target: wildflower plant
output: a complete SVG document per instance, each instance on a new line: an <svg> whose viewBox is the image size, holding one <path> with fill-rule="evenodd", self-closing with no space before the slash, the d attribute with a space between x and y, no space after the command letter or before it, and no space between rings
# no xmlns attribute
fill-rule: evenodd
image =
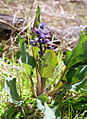
<svg viewBox="0 0 87 119"><path fill-rule="evenodd" d="M55 106L57 103L61 110L63 108L61 104L65 102L63 100L65 96L67 100L69 100L66 95L66 92L69 91L81 91L82 87L85 91L85 89L87 85L87 54L86 56L87 48L87 40L86 42L87 37L87 33L85 33L81 34L81 38L78 41L76 46L73 50L66 53L66 57L64 61L64 69L61 75L60 74L60 79L56 82L53 88L51 88L53 80L52 81L55 71L55 70L58 65L58 60L56 54L55 55L53 44L50 44L50 33L45 28L46 24L42 22L40 25L40 10L38 6L37 13L35 20L32 34L32 38L30 40L30 44L32 47L33 60L31 62L33 61L34 66L36 70L36 74L37 78L36 77L37 82L36 86L36 90L34 90L34 83L32 79L33 78L31 74L30 73L30 77L32 88L32 94L33 92L34 96L39 97L37 98L41 100L37 100L38 106L37 104L38 108L45 114L45 117L47 113L48 114L46 118L46 119L50 118L53 116L55 119L56 117L60 118L60 112L56 113L59 115L55 115L55 111L58 111L58 108L56 107ZM51 96L55 101L53 105L53 110L45 104L47 98L45 96L45 101L43 101L44 98L42 94L46 94L47 96ZM48 83L47 87L46 85L46 81L50 78L51 79L51 83ZM50 116L46 110L48 109L51 115L51 117ZM81 49L81 52L79 52L79 49ZM42 96L42 99L38 98ZM42 102L44 102L44 107L42 103ZM53 111L55 107L56 110L54 111ZM30 63L31 67L32 66L31 64L33 63ZM28 57L27 59L29 59ZM79 96L78 98L80 98ZM21 39L20 40L21 42ZM46 111L43 111L44 110Z"/></svg>
<svg viewBox="0 0 87 119"><path fill-rule="evenodd" d="M56 56L56 55L54 51L52 50L54 49L53 44L48 43L50 42L50 33L49 31L45 29L46 24L42 22L42 23L39 24L38 28L34 27L32 35L34 32L34 35L33 39L30 39L30 46L31 44L33 48L34 46L33 50L33 55L35 55L37 56L33 58L36 58L37 63L36 64L36 71L38 76L36 77L38 78L37 81L37 91L38 89L37 93L38 91L37 95L38 95L42 94L45 87L46 79L52 76L53 76L53 71L52 74L51 74L49 70L48 71L49 65L47 64L51 64L52 60L53 62L52 58L51 61L49 60L52 56L53 57L52 55L54 55L54 59ZM57 62L57 58L56 61L54 64L54 65L53 67L53 63L51 69L53 68L53 69L52 71L55 69ZM37 48L38 49L36 55L34 52ZM49 63L48 63L48 59L49 61Z"/></svg>
<svg viewBox="0 0 87 119"><path fill-rule="evenodd" d="M59 109L63 112L64 108L66 112L67 107L65 108L63 107L64 103L68 102L67 103L67 105L70 101L70 95L67 96L66 94L68 91L72 91L78 93L80 90L81 94L82 95L78 96L77 95L78 100L74 99L74 96L73 99L77 107L78 107L79 102L82 102L82 98L83 100L85 94L87 95L87 50L87 31L86 33L84 32L82 33L80 38L77 42L77 44L73 50L66 53L66 56L64 62L64 66L61 74L59 79L55 83L54 80L55 78L53 78L56 70L58 69L58 73L60 71L57 66L59 65L58 58L54 50L54 48L53 44L50 44L50 32L46 29L45 28L46 24L42 22L41 24L40 21L40 9L38 6L37 12L34 23L32 33L30 38L29 36L29 44L27 45L31 46L32 53L32 57L30 54L30 52L28 52L26 48L25 39L18 35L18 37L20 49L17 53L17 57L21 60L25 69L29 76L29 78L31 82L31 87L32 95L37 98L37 107L45 114L44 119L53 119L57 118L60 119L60 113ZM53 108L49 107L46 103L49 99L46 97L48 96L52 97L50 98L55 100L53 104ZM10 85L14 85L12 83L13 78L12 80L10 79L9 81ZM46 86L46 83L49 78L50 80ZM52 84L54 82L55 84L52 88ZM83 107L85 107L85 105L83 102ZM36 73L36 78L34 74L34 73ZM55 77L57 77L58 74L56 74ZM6 84L7 88L9 85L7 86ZM10 87L13 88L13 86ZM16 93L18 96L17 92ZM56 113L57 111L57 115Z"/></svg>
<svg viewBox="0 0 87 119"><path fill-rule="evenodd" d="M35 19L33 28L31 36L29 39L29 46L31 46L32 50L33 57L32 55L31 57L28 51L27 53L25 41L24 38L22 38L19 34L18 37L19 42L20 50L21 51L17 52L18 59L19 57L23 63L24 67L27 72L28 69L30 79L31 81L31 88L33 96L36 97L46 92L46 81L48 78L52 78L54 75L55 67L56 67L58 62L57 61L56 52L55 54L53 44L50 44L50 32L45 28L46 26L46 24L42 22L41 24L40 21L40 9L38 6L36 17ZM35 79L33 81L33 73L35 69L36 75L36 90L35 87L34 89L35 85L34 81Z"/></svg>

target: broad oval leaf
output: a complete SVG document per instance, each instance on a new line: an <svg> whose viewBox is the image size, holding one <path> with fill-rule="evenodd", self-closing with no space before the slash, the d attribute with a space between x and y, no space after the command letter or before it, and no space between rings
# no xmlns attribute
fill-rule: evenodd
<svg viewBox="0 0 87 119"><path fill-rule="evenodd" d="M16 86L16 79L14 78L6 77L4 89L10 96L10 101L15 104L18 104L19 106L24 102L20 100L20 97L17 91Z"/></svg>
<svg viewBox="0 0 87 119"><path fill-rule="evenodd" d="M60 112L58 108L57 107L51 108L45 103L44 106L45 109L44 114L44 116L45 114L44 119L61 119Z"/></svg>
<svg viewBox="0 0 87 119"><path fill-rule="evenodd" d="M43 57L43 61L41 65L41 69L40 73L43 78L52 78L53 77L55 68L57 64L58 64L56 55L54 51L52 49L51 51L47 51L45 56Z"/></svg>
<svg viewBox="0 0 87 119"><path fill-rule="evenodd" d="M87 64L87 32L83 34L80 38L80 39L77 44L75 48L71 51L67 52L66 57L64 62L65 64L68 68L73 67L75 67L77 64L78 66L83 64Z"/></svg>
<svg viewBox="0 0 87 119"><path fill-rule="evenodd" d="M86 88L87 90L87 65L83 65L75 68L70 69L66 74L67 83L71 85L72 86L72 90L75 90L76 91L83 88L83 89Z"/></svg>
<svg viewBox="0 0 87 119"><path fill-rule="evenodd" d="M87 77L82 80L72 85L71 91L74 91L83 90L84 93L85 89L87 90Z"/></svg>
<svg viewBox="0 0 87 119"><path fill-rule="evenodd" d="M31 75L32 69L33 68L29 65L24 63L23 65L25 70L26 70L27 74Z"/></svg>
<svg viewBox="0 0 87 119"><path fill-rule="evenodd" d="M84 79L87 75L87 65L83 65L75 68L70 69L66 74L67 83L72 84L76 83Z"/></svg>
<svg viewBox="0 0 87 119"><path fill-rule="evenodd" d="M56 119L55 114L49 106L45 103L45 110L44 115L45 113L44 119Z"/></svg>
<svg viewBox="0 0 87 119"><path fill-rule="evenodd" d="M58 107L50 108L45 102L44 105L42 104L41 100L37 99L37 105L38 109L40 109L44 114L44 118L42 119L61 119L60 111L59 111Z"/></svg>
<svg viewBox="0 0 87 119"><path fill-rule="evenodd" d="M42 104L41 100L37 99L37 108L43 112L44 112L44 106Z"/></svg>

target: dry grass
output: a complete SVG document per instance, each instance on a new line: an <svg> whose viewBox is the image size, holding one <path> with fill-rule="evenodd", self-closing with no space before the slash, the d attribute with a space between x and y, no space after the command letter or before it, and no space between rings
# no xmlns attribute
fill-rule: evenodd
<svg viewBox="0 0 87 119"><path fill-rule="evenodd" d="M27 19L28 13L30 11L31 11L30 18L30 24L32 28L32 23L33 23L36 11L37 5L39 5L41 9L41 21L45 22L46 23L48 28L56 38L58 40L63 40L67 42L67 40L71 39L75 40L73 41L74 43L79 35L81 29L82 31L85 27L87 23L87 11L86 13L87 4L86 0L18 0L0 0L0 12L2 13L6 13L14 16L15 15L19 17L21 17Z"/></svg>
<svg viewBox="0 0 87 119"><path fill-rule="evenodd" d="M13 15L15 14L20 17L27 18L28 12L31 8L31 15L30 17L32 20L35 15L36 9L38 4L39 6L40 4L41 12L41 17L42 21L46 22L48 26L54 27L57 28L62 28L62 29L66 28L70 26L70 27L72 26L83 25L87 23L87 19L86 21L87 15L86 10L87 4L83 4L86 2L82 1L84 2L68 2L73 0L18 0L20 1L16 0L0 0L0 12L7 13ZM75 0L77 1L79 0Z"/></svg>

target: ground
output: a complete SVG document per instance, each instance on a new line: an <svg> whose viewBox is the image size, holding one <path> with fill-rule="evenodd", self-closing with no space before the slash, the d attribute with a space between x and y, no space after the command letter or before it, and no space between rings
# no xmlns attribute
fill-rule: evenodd
<svg viewBox="0 0 87 119"><path fill-rule="evenodd" d="M6 13L10 15L14 16L14 15L25 19L29 16L30 27L32 27L35 16L36 10L38 5L40 6L41 12L41 21L46 23L48 28L56 38L57 41L58 39L61 43L61 39L67 42L67 39L70 46L71 44L71 47L67 49L72 50L70 49L74 46L74 42L76 42L80 33L80 30L84 30L85 26L86 28L87 20L87 14L86 12L87 4L86 0L18 0L1 0L0 3L0 12L2 13ZM69 41L73 38L76 38L72 40L74 41ZM30 12L30 15L27 14ZM65 46L69 47L66 45L65 45Z"/></svg>
<svg viewBox="0 0 87 119"><path fill-rule="evenodd" d="M87 14L86 12L87 4L86 0L18 0L20 1L16 0L1 0L0 3L0 11L1 13L5 13L9 14L13 16L16 14L16 16L22 17L26 19L27 19L28 14L29 10L30 12L31 10L30 19L31 24L33 20L34 19L37 6L38 5L40 6L41 10L41 21L45 22L46 23L48 27L52 27L57 30L59 29L61 30L66 29L73 26L77 26L86 25L87 23Z"/></svg>

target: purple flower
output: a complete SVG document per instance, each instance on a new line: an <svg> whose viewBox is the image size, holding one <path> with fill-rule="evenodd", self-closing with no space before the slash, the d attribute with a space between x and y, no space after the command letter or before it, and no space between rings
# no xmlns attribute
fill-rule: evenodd
<svg viewBox="0 0 87 119"><path fill-rule="evenodd" d="M39 39L40 43L44 42L42 40L42 39Z"/></svg>
<svg viewBox="0 0 87 119"><path fill-rule="evenodd" d="M40 35L40 38L45 38L45 36L42 32Z"/></svg>
<svg viewBox="0 0 87 119"><path fill-rule="evenodd" d="M34 38L35 43L39 43L39 42L38 38Z"/></svg>
<svg viewBox="0 0 87 119"><path fill-rule="evenodd" d="M33 44L34 42L31 38L30 40L30 44Z"/></svg>
<svg viewBox="0 0 87 119"><path fill-rule="evenodd" d="M49 39L45 39L45 43L48 43L49 41Z"/></svg>
<svg viewBox="0 0 87 119"><path fill-rule="evenodd" d="M47 25L43 22L38 26L42 29L45 29L43 28Z"/></svg>
<svg viewBox="0 0 87 119"><path fill-rule="evenodd" d="M50 34L48 32L45 36L46 38L50 38Z"/></svg>
<svg viewBox="0 0 87 119"><path fill-rule="evenodd" d="M35 27L33 31L36 32L37 30Z"/></svg>
<svg viewBox="0 0 87 119"><path fill-rule="evenodd" d="M47 45L47 49L53 49L54 51L54 47L48 46Z"/></svg>
<svg viewBox="0 0 87 119"><path fill-rule="evenodd" d="M30 44L34 46L37 46L39 49L38 53L42 56L44 55L42 54L44 54L46 49L54 49L54 46L51 44L49 44L50 39L51 35L50 37L50 32L49 31L45 29L45 26L46 24L42 22L39 26L38 30L37 28L33 28L35 29L33 30L36 36L34 37L37 37L33 39L35 40L30 39Z"/></svg>
<svg viewBox="0 0 87 119"><path fill-rule="evenodd" d="M39 37L41 34L41 30L39 29L34 33Z"/></svg>
<svg viewBox="0 0 87 119"><path fill-rule="evenodd" d="M52 47L50 48L54 50L54 47Z"/></svg>

